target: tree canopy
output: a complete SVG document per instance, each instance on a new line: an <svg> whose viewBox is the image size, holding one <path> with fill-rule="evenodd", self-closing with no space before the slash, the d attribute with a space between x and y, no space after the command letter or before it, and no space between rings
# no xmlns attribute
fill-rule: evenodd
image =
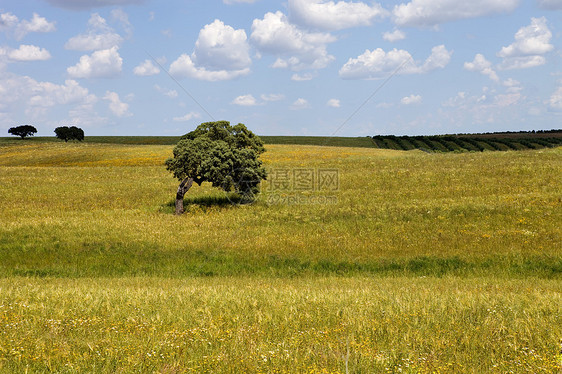
<svg viewBox="0 0 562 374"><path fill-rule="evenodd" d="M68 127L66 126L60 126L62 127L57 127L54 131L56 135L57 138L63 140L67 142L70 140L76 140L80 141L84 140L84 132L82 129L75 126Z"/></svg>
<svg viewBox="0 0 562 374"><path fill-rule="evenodd" d="M166 161L166 167L178 180L183 181L176 197L176 213L183 213L183 196L193 182L200 184L204 182L209 182L214 186L222 189L228 192L233 191L241 195L245 201L253 200L255 194L259 192L259 183L266 178L266 172L259 157L265 150L262 140L242 124L231 126L228 121L202 123L195 130L181 137L173 151L173 157ZM181 207L177 206L181 197Z"/></svg>
<svg viewBox="0 0 562 374"><path fill-rule="evenodd" d="M20 136L23 139L28 136L33 136L36 132L37 134L37 130L34 126L30 125L21 125L15 127L9 128L8 133L16 136Z"/></svg>

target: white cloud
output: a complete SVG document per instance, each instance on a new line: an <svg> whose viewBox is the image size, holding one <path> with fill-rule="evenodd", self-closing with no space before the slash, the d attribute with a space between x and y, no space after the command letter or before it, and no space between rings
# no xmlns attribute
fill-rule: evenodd
<svg viewBox="0 0 562 374"><path fill-rule="evenodd" d="M539 7L540 7L544 9L553 10L562 9L562 0L538 0Z"/></svg>
<svg viewBox="0 0 562 374"><path fill-rule="evenodd" d="M531 18L531 24L518 30L515 35L515 41L510 46L504 47L497 53L498 57L502 57L503 61L499 68L506 69L515 69L528 68L543 65L547 60L542 56L555 48L550 42L552 34L547 25L547 21L545 17L539 18Z"/></svg>
<svg viewBox="0 0 562 374"><path fill-rule="evenodd" d="M355 2L315 0L289 0L288 4L290 20L295 23L306 27L324 30L338 30L353 27L370 25L375 18L384 16L386 13L380 5L375 3L371 6L361 2Z"/></svg>
<svg viewBox="0 0 562 374"><path fill-rule="evenodd" d="M147 59L142 63L137 66L133 69L133 73L136 75L143 76L148 76L155 75L160 73L160 69L153 64L152 60Z"/></svg>
<svg viewBox="0 0 562 374"><path fill-rule="evenodd" d="M326 105L335 108L339 108L341 105L340 100L338 99L329 99Z"/></svg>
<svg viewBox="0 0 562 374"><path fill-rule="evenodd" d="M128 15L128 14L118 7L117 9L113 9L110 14L113 20L119 22L126 33L128 37L131 37L133 33L133 29L132 25L129 20Z"/></svg>
<svg viewBox="0 0 562 374"><path fill-rule="evenodd" d="M255 98L250 94L246 95L242 95L235 98L231 103L237 105L242 106L253 106L258 105L258 104Z"/></svg>
<svg viewBox="0 0 562 374"><path fill-rule="evenodd" d="M562 110L562 86L561 86L556 89L556 90L550 97L549 101L549 105L551 109L556 110Z"/></svg>
<svg viewBox="0 0 562 374"><path fill-rule="evenodd" d="M120 117L128 117L133 115L129 111L129 104L121 102L118 94L110 91L106 91L106 93L103 99L109 101L109 109L115 116Z"/></svg>
<svg viewBox="0 0 562 374"><path fill-rule="evenodd" d="M67 80L61 85L50 82L39 82L27 76L21 76L7 72L0 75L0 112L4 112L9 117L12 115L22 118L21 109L30 120L36 120L40 119L44 121L48 110L53 107L69 105L84 106L86 105L91 107L97 100L96 96L89 93L88 89L80 86L78 82L74 80Z"/></svg>
<svg viewBox="0 0 562 374"><path fill-rule="evenodd" d="M212 70L241 70L249 67L251 63L249 55L249 47L246 34L243 29L236 30L230 26L226 25L221 20L216 20L212 23L207 25L200 31L199 36L196 42L192 60L197 64Z"/></svg>
<svg viewBox="0 0 562 374"><path fill-rule="evenodd" d="M296 81L309 81L313 79L314 77L314 75L310 73L298 74L296 73L291 76L291 80Z"/></svg>
<svg viewBox="0 0 562 374"><path fill-rule="evenodd" d="M78 63L74 66L68 67L67 71L71 78L106 78L118 76L122 69L122 59L119 54L117 46L110 49L96 51L91 55L85 55L81 57Z"/></svg>
<svg viewBox="0 0 562 374"><path fill-rule="evenodd" d="M239 76L248 74L250 71L251 59L249 56L249 47L245 31L241 29L237 30L216 19L213 23L207 25L200 31L199 36L196 42L194 51L191 56L183 54L171 64L170 69L171 74L181 77L189 77L209 81L228 80Z"/></svg>
<svg viewBox="0 0 562 374"><path fill-rule="evenodd" d="M21 39L27 34L31 32L35 32L46 33L56 31L55 22L50 22L46 20L46 18L39 16L37 13L33 13L33 18L29 21L23 20L16 29L16 38Z"/></svg>
<svg viewBox="0 0 562 374"><path fill-rule="evenodd" d="M515 93L519 92L523 89L520 82L514 79L510 78L509 78L503 82L503 84L506 88L507 86L507 92L510 93Z"/></svg>
<svg viewBox="0 0 562 374"><path fill-rule="evenodd" d="M479 0L465 1L461 2L456 0L413 0L406 4L396 5L393 10L393 14L394 22L401 26L423 26L421 27L434 26L443 23L460 19L466 19L513 11L519 5L519 0Z"/></svg>
<svg viewBox="0 0 562 374"><path fill-rule="evenodd" d="M22 61L42 61L50 59L51 55L48 50L32 45L20 45L19 49L0 48L0 56L6 56L9 61L17 62Z"/></svg>
<svg viewBox="0 0 562 374"><path fill-rule="evenodd" d="M543 65L547 62L545 57L536 55L536 56L513 57L505 59L502 64L499 65L499 68L504 70L519 69L523 69L530 68Z"/></svg>
<svg viewBox="0 0 562 374"><path fill-rule="evenodd" d="M302 98L298 98L290 107L291 110L299 110L309 108L309 104L307 100Z"/></svg>
<svg viewBox="0 0 562 374"><path fill-rule="evenodd" d="M469 71L478 72L489 77L491 79L496 82L499 82L499 78L494 70L493 70L491 62L487 60L482 54L476 54L472 62L464 62L464 69Z"/></svg>
<svg viewBox="0 0 562 374"><path fill-rule="evenodd" d="M3 31L7 31L14 28L18 24L19 20L18 17L9 12L5 13L1 13L0 16L0 30Z"/></svg>
<svg viewBox="0 0 562 374"><path fill-rule="evenodd" d="M408 51L394 49L388 52L378 48L372 51L367 50L361 55L356 58L350 58L347 63L343 65L339 72L340 77L346 79L380 79L386 77L394 72L397 74L417 74L426 73L432 70L445 67L449 62L452 55L452 51L448 51L443 45L432 47L432 52L422 65L415 62Z"/></svg>
<svg viewBox="0 0 562 374"><path fill-rule="evenodd" d="M240 76L246 75L250 72L249 68L238 70L208 70L203 67L196 67L189 55L183 54L172 63L169 70L172 75L179 77L187 77L209 81L218 81L234 79Z"/></svg>
<svg viewBox="0 0 562 374"><path fill-rule="evenodd" d="M14 37L19 40L26 36L29 33L34 32L43 33L54 32L56 29L56 22L50 22L45 18L40 16L34 12L31 20L25 20L19 21L18 17L9 12L0 14L0 31L4 31L13 33Z"/></svg>
<svg viewBox="0 0 562 374"><path fill-rule="evenodd" d="M392 32L384 32L383 35L383 39L390 42L393 42L405 39L406 35L403 31L396 29Z"/></svg>
<svg viewBox="0 0 562 374"><path fill-rule="evenodd" d="M198 113L194 112L190 112L183 116L179 117L175 117L174 116L173 121L180 122L185 122L189 121L194 118L199 118L202 116Z"/></svg>
<svg viewBox="0 0 562 374"><path fill-rule="evenodd" d="M282 94L263 94L260 96L262 100L269 102L279 101L284 99L286 97Z"/></svg>
<svg viewBox="0 0 562 374"><path fill-rule="evenodd" d="M156 84L154 86L155 90L156 90L166 96L173 99L174 98L178 97L178 92L175 90L168 90L163 88Z"/></svg>
<svg viewBox="0 0 562 374"><path fill-rule="evenodd" d="M404 105L416 104L421 103L422 99L423 98L419 95L413 95L412 93L412 95L405 97L404 96L401 100L401 103Z"/></svg>
<svg viewBox="0 0 562 374"><path fill-rule="evenodd" d="M76 10L85 10L99 7L124 5L135 4L139 5L145 3L146 0L45 0L50 4L55 6L67 9Z"/></svg>
<svg viewBox="0 0 562 374"><path fill-rule="evenodd" d="M302 30L290 23L285 15L278 11L277 13L266 13L263 19L254 19L252 26L251 40L260 52L269 53L279 57L272 67L279 68L288 68L295 71L306 69L320 69L325 67L336 58L327 53L326 45L337 40L332 35L325 33L310 33Z"/></svg>
<svg viewBox="0 0 562 374"><path fill-rule="evenodd" d="M75 36L69 39L65 44L65 48L71 50L85 51L109 49L115 46L120 46L124 39L109 26L107 24L106 20L98 14L94 12L91 16L88 22L88 28L86 33Z"/></svg>

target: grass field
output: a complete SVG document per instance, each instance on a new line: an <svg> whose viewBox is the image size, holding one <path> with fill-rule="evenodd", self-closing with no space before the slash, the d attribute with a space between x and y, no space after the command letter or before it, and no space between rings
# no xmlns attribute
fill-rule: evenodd
<svg viewBox="0 0 562 374"><path fill-rule="evenodd" d="M164 169L163 161L171 155L172 145L73 143L3 141L0 151L0 372L283 372L468 372L559 372L562 368L561 344L562 332L562 237L559 224L562 220L562 147L520 152L425 153L377 149L282 145L269 145L263 157L271 175L255 205L230 205L228 196L205 185L192 188L186 197L186 215L173 216L173 201L178 182ZM277 172L337 170L339 184L337 190L278 189L275 185Z"/></svg>

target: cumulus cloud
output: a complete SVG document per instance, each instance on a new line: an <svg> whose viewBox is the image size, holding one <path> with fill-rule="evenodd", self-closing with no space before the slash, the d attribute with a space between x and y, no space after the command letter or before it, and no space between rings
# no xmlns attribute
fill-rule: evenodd
<svg viewBox="0 0 562 374"><path fill-rule="evenodd" d="M449 62L452 55L452 51L448 51L443 44L432 48L432 53L423 64L416 63L410 53L404 50L400 50L394 49L388 52L378 48L372 51L367 50L361 55L356 58L351 58L343 66L339 72L340 77L346 79L380 79L385 77L394 72L397 74L419 74L426 73L432 70L445 67Z"/></svg>
<svg viewBox="0 0 562 374"><path fill-rule="evenodd" d="M286 97L282 94L263 94L260 96L262 100L269 102L273 102L282 100Z"/></svg>
<svg viewBox="0 0 562 374"><path fill-rule="evenodd" d="M89 93L88 89L80 86L78 82L74 80L67 80L62 84L57 84L50 82L41 82L27 76L21 76L10 73L0 74L0 112L11 113L15 113L20 109L25 110L26 114L34 118L38 115L44 115L49 108L61 105L93 105L97 100L96 96Z"/></svg>
<svg viewBox="0 0 562 374"><path fill-rule="evenodd" d="M395 23L401 26L418 26L425 27L432 26L460 19L472 18L513 11L519 5L519 0L476 0L460 2L456 0L413 0L406 4L396 5L393 10L393 18Z"/></svg>
<svg viewBox="0 0 562 374"><path fill-rule="evenodd" d="M129 104L123 103L120 99L118 94L114 92L110 91L106 91L106 93L103 99L109 101L109 109L115 116L120 117L128 117L133 115L129 111Z"/></svg>
<svg viewBox="0 0 562 374"><path fill-rule="evenodd" d="M126 33L128 37L131 37L133 33L133 29L132 25L129 20L128 15L127 13L122 10L123 9L117 8L119 9L113 9L110 14L113 20L121 24L122 27Z"/></svg>
<svg viewBox="0 0 562 374"><path fill-rule="evenodd" d="M17 24L18 25L19 21L18 17L9 12L5 13L0 13L0 30L4 31L4 32L14 28Z"/></svg>
<svg viewBox="0 0 562 374"><path fill-rule="evenodd" d="M249 47L246 34L243 29L236 30L230 26L226 25L221 20L216 20L212 23L207 25L200 31L192 57L195 63L206 67L213 70L237 70L244 69L250 66L251 62L249 54Z"/></svg>
<svg viewBox="0 0 562 374"><path fill-rule="evenodd" d="M25 20L19 21L18 17L9 12L0 14L0 30L5 32L12 33L17 40L21 39L31 32L44 33L52 32L56 30L56 22L50 22L45 18L34 12L31 20Z"/></svg>
<svg viewBox="0 0 562 374"><path fill-rule="evenodd" d="M383 39L390 42L393 42L405 39L406 35L403 31L396 29L394 31L390 32L384 32L383 35Z"/></svg>
<svg viewBox="0 0 562 374"><path fill-rule="evenodd" d="M232 102L232 104L233 104L241 106L253 106L258 105L258 104L255 98L250 94L246 95L242 95L235 98Z"/></svg>
<svg viewBox="0 0 562 374"><path fill-rule="evenodd" d="M69 39L65 45L65 48L71 50L86 51L108 49L116 46L120 46L123 41L122 37L114 31L114 29L107 25L106 20L98 14L94 12L91 16L88 22L88 28L86 33L75 36Z"/></svg>
<svg viewBox="0 0 562 374"><path fill-rule="evenodd" d="M499 78L494 70L493 70L491 62L487 60L482 54L476 54L472 62L464 62L464 69L469 71L478 72L489 77L491 79L496 82L499 82Z"/></svg>
<svg viewBox="0 0 562 374"><path fill-rule="evenodd" d="M561 86L556 89L556 91L550 96L549 103L549 107L554 110L561 110L562 112L562 86Z"/></svg>
<svg viewBox="0 0 562 374"><path fill-rule="evenodd" d="M0 56L6 56L8 60L13 62L26 61L42 61L50 59L51 55L48 50L32 45L20 45L18 49L0 48Z"/></svg>
<svg viewBox="0 0 562 374"><path fill-rule="evenodd" d="M329 99L326 105L330 107L337 108L338 108L342 105L341 104L339 99Z"/></svg>
<svg viewBox="0 0 562 374"><path fill-rule="evenodd" d="M278 58L272 67L277 68L287 68L296 71L304 69L320 69L325 67L336 58L327 53L327 44L336 41L336 38L327 33L312 33L301 30L296 26L290 23L285 15L278 11L277 13L266 13L263 19L254 19L252 26L251 40L260 52L268 53L277 56Z"/></svg>
<svg viewBox="0 0 562 374"><path fill-rule="evenodd" d="M290 107L291 110L299 110L309 108L309 104L307 100L303 98L298 98Z"/></svg>
<svg viewBox="0 0 562 374"><path fill-rule="evenodd" d="M518 30L515 35L515 40L511 45L504 47L497 53L498 57L502 57L503 61L499 66L503 69L517 69L528 68L543 65L546 61L543 55L555 48L550 42L552 34L547 25L547 21L545 17L539 18L531 18L531 24Z"/></svg>
<svg viewBox="0 0 562 374"><path fill-rule="evenodd" d="M152 60L146 59L146 60L134 68L133 71L134 74L140 76L148 76L155 75L160 73L160 69L153 64Z"/></svg>
<svg viewBox="0 0 562 374"><path fill-rule="evenodd" d="M404 96L401 100L401 103L404 105L416 104L421 103L422 99L423 98L419 95L413 95L412 93L412 95L405 97Z"/></svg>
<svg viewBox="0 0 562 374"><path fill-rule="evenodd" d="M562 0L538 0L539 7L544 8L542 9L555 10L562 9Z"/></svg>
<svg viewBox="0 0 562 374"><path fill-rule="evenodd" d="M204 67L196 67L190 56L183 54L170 65L170 73L175 76L180 77L187 77L209 81L217 81L230 80L241 76L246 75L250 72L249 68L238 70L209 70Z"/></svg>
<svg viewBox="0 0 562 374"><path fill-rule="evenodd" d="M179 117L175 117L174 116L173 121L180 122L187 122L194 118L200 118L201 116L199 113L195 112L190 112L183 116Z"/></svg>
<svg viewBox="0 0 562 374"><path fill-rule="evenodd" d="M250 72L251 59L249 55L249 47L245 31L241 29L237 30L219 20L215 20L214 22L205 26L200 32L195 45L194 51L191 55L183 54L170 65L170 73L179 77L188 77L210 81L227 80L247 74Z"/></svg>
<svg viewBox="0 0 562 374"><path fill-rule="evenodd" d="M96 51L91 55L85 55L81 57L78 63L74 66L68 67L67 71L70 77L75 78L108 78L117 76L122 71L122 60L117 47L113 47L110 49Z"/></svg>
<svg viewBox="0 0 562 374"><path fill-rule="evenodd" d="M135 4L139 5L145 3L145 0L45 0L52 5L63 8L73 10L85 10L100 7L110 6L129 5Z"/></svg>
<svg viewBox="0 0 562 374"><path fill-rule="evenodd" d="M362 2L355 2L315 0L289 0L289 17L292 22L306 27L324 30L338 30L353 27L370 25L375 18L384 16L386 13L380 5L375 3L370 6Z"/></svg>

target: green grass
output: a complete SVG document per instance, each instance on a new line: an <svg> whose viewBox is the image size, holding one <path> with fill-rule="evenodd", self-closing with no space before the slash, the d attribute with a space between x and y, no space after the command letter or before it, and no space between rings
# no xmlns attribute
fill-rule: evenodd
<svg viewBox="0 0 562 374"><path fill-rule="evenodd" d="M173 203L177 184L162 164L171 154L171 145L108 144L12 141L1 145L0 149L0 372L265 372L385 372L551 372L562 370L559 342L562 337L561 316L562 241L561 148L525 151L450 153L431 153L364 148L281 145L268 145L263 157L270 174L255 205L231 205L230 196L205 185L193 187L186 196L186 215L173 216ZM282 191L274 189L275 170L336 169L340 173L338 191Z"/></svg>

